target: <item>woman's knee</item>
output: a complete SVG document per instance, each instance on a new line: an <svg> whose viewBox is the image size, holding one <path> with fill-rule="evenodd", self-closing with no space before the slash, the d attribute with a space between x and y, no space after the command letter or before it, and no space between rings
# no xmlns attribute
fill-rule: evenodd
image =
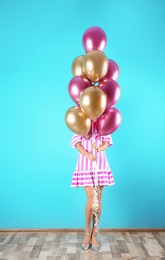
<svg viewBox="0 0 165 260"><path fill-rule="evenodd" d="M95 195L94 191L94 187L85 187L85 189L87 197L87 203L92 205L94 201L94 195ZM99 186L99 195L97 197L97 201L100 206L101 204L101 198L102 194L103 186Z"/></svg>

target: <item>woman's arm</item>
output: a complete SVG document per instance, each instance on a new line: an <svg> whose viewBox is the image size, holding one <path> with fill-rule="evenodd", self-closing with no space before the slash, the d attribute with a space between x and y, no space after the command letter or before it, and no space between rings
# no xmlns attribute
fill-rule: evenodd
<svg viewBox="0 0 165 260"><path fill-rule="evenodd" d="M75 147L76 147L78 151L84 155L90 160L95 161L96 159L96 157L92 154L85 150L81 143L82 142L77 142L79 143L76 143Z"/></svg>

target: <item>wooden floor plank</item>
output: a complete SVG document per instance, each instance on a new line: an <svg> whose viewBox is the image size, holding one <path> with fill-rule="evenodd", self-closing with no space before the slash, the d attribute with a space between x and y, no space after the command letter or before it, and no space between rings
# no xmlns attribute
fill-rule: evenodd
<svg viewBox="0 0 165 260"><path fill-rule="evenodd" d="M83 232L75 232L59 232L55 233L51 232L4 232L0 233L0 260L74 260L109 260L113 259L118 260L127 260L131 259L142 260L156 260L165 259L165 232L137 232L133 231L129 232L100 232L98 235L98 240L101 246L99 252L94 252L91 248L87 251L83 251L80 246L84 236Z"/></svg>

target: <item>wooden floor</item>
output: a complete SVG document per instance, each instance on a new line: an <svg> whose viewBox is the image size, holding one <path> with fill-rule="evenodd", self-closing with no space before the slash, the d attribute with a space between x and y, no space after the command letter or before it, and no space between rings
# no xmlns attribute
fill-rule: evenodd
<svg viewBox="0 0 165 260"><path fill-rule="evenodd" d="M80 245L83 238L83 232L10 232L0 232L0 260L24 260L28 259L43 260L82 260L82 259L86 260L103 259L103 260L112 259L120 260L125 259L137 259L141 260L144 259L148 260L165 259L165 232L99 232L98 239L101 244L101 248L99 252L95 252L90 249L86 251L81 250Z"/></svg>

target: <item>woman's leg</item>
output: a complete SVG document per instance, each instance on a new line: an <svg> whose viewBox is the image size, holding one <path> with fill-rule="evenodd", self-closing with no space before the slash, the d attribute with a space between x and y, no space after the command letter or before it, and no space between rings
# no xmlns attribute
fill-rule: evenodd
<svg viewBox="0 0 165 260"><path fill-rule="evenodd" d="M99 199L98 197L99 203L99 216L98 216L100 220L100 218L102 209L102 205L101 202L103 187L105 186L99 186ZM92 236L92 245L94 246L98 246L97 237L96 236ZM96 229L95 225L94 227L95 220L95 216L93 216L93 227L92 234L95 235L97 234Z"/></svg>
<svg viewBox="0 0 165 260"><path fill-rule="evenodd" d="M93 202L94 190L93 186L87 186L89 187L84 187L86 192L87 197L87 201L85 210L86 224L86 231L87 233L91 233L91 224L93 217L93 211L91 207ZM91 236L89 235L85 235L84 238L83 242L81 243L85 244L89 244L90 240L91 240Z"/></svg>

